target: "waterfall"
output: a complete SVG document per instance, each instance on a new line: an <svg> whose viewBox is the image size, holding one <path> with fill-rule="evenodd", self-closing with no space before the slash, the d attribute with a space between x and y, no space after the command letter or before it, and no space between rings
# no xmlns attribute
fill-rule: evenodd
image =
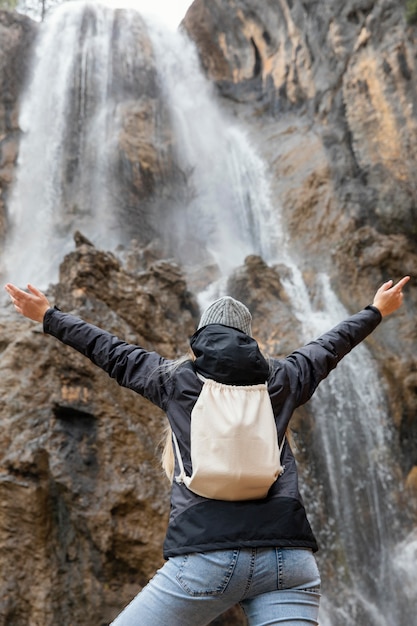
<svg viewBox="0 0 417 626"><path fill-rule="evenodd" d="M330 563L336 579L324 581L324 591L331 590L331 596L339 596L339 604L331 606L328 596L324 598L321 625L326 626L342 626L358 624L362 626L402 626L411 623L417 595L413 582L413 569L408 556L417 542L411 537L401 542L407 527L406 514L400 520L398 512L401 478L396 460L400 459L400 452L386 408L386 391L381 383L376 366L366 345L362 344L354 349L319 387L311 402L317 426L316 454L326 461L318 482L307 496L312 502L310 518L318 523L325 503L327 514L326 527L318 533L323 539L321 560ZM292 264L292 278L283 281L293 303L295 313L302 325L305 340L313 338L349 315L332 291L326 274L317 276L317 286L320 291L322 305L318 311L312 307L299 270Z"/></svg>
<svg viewBox="0 0 417 626"><path fill-rule="evenodd" d="M123 38L116 36L118 29L115 12L96 4L78 5L70 2L57 9L43 26L39 40L36 66L22 106L20 125L24 132L19 155L18 172L8 208L12 226L6 249L6 275L16 282L56 280L56 269L64 253L72 248L71 232L78 227L100 247L115 249L127 236L118 212L119 185L114 174L120 117L117 87L121 84L114 78L114 56L121 57L127 74L123 89L128 91L132 82L131 98L135 98L135 62L141 54L137 33L141 28L134 11L121 12ZM305 496L308 514L322 549L323 597L320 626L409 626L414 620L417 593L413 578L417 548L417 538L404 536L407 524L396 515L398 450L386 409L385 392L369 349L363 344L353 351L319 388L311 403L317 426L313 453L320 461L320 472L306 490ZM271 206L267 168L239 123L223 110L213 88L203 76L194 46L181 32L173 33L148 19L149 36L153 44L160 92L169 111L178 167L186 176L189 194L183 206L176 205L167 220L186 259L191 239L201 243L201 255L208 253L222 272L219 282L211 286L208 297L221 294L226 276L250 254L259 254L269 263L282 263L291 270L283 282L303 331L300 343L316 337L348 315L332 291L326 274L316 277L322 308L314 307L281 222L278 206ZM68 136L69 118L78 122L76 137Z"/></svg>
<svg viewBox="0 0 417 626"><path fill-rule="evenodd" d="M10 230L3 259L7 279L24 285L33 278L35 266L38 284L43 285L57 278L59 265L65 253L73 249L72 234L78 228L98 246L114 249L123 237L117 212L119 188L114 172L116 157L116 141L119 130L118 103L121 94L115 91L115 83L122 92L130 82L134 90L134 68L141 56L138 15L135 11L116 12L98 4L68 2L59 7L40 25L32 79L22 99L19 123L23 133L20 145L17 172L8 206ZM117 77L113 62L116 57L127 73L123 84Z"/></svg>
<svg viewBox="0 0 417 626"><path fill-rule="evenodd" d="M204 233L205 244L224 276L241 263L248 254L257 253L269 259L275 242L274 212L270 210L270 202L264 164L256 153L251 149L248 138L239 124L221 110L212 85L204 78L195 46L187 37L178 32L170 32L154 22L148 21L149 34L153 43L161 89L169 109L172 129L175 136L175 156L181 170L190 173L190 181L193 191L188 205L183 208L182 220L187 223L191 239L199 232Z"/></svg>
<svg viewBox="0 0 417 626"><path fill-rule="evenodd" d="M118 144L124 110L122 102L140 100L144 90L142 86L141 60L146 52L140 48L146 34L141 31L141 17L133 10L118 11L93 2L68 2L58 7L40 27L32 79L23 97L19 122L23 132L19 153L17 172L8 206L10 229L3 260L5 279L25 285L33 274L34 264L39 285L57 280L60 260L73 248L72 233L78 229L97 246L111 250L128 242L143 225L133 225L139 218L137 206L135 216L127 221L124 212L123 182L127 188L131 180L121 180L120 172L124 167ZM175 165L187 180L186 198L171 199L171 206L166 210L158 225L167 248L176 250L182 262L213 261L225 274L240 264L248 253L254 251L268 258L274 243L272 234L277 228L260 229L253 216L269 205L263 164L249 146L247 137L238 124L220 112L212 86L203 77L195 48L188 39L148 19L162 96L170 111L172 131L177 140L174 145ZM264 222L273 219L273 212L263 216ZM181 256L184 240L191 242Z"/></svg>

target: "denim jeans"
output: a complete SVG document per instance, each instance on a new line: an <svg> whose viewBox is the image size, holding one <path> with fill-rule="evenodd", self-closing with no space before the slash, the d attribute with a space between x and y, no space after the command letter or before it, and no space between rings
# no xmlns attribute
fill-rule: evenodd
<svg viewBox="0 0 417 626"><path fill-rule="evenodd" d="M239 603L245 613L249 626L308 626L317 625L320 596L320 577L315 558L309 549L249 548L191 554L170 558L143 589L113 622L111 626L205 626L226 610Z"/></svg>

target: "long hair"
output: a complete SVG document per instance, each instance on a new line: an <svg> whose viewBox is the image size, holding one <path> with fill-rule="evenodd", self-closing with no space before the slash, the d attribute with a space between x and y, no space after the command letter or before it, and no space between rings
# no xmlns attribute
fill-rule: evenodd
<svg viewBox="0 0 417 626"><path fill-rule="evenodd" d="M174 478L175 464L175 460L172 437L172 430L169 424L167 423L163 430L161 441L162 452L161 457L161 462L162 468L167 477L172 484ZM164 371L169 375L173 375L182 364L193 360L194 356L190 349L190 352L169 363L168 365L164 366Z"/></svg>
<svg viewBox="0 0 417 626"><path fill-rule="evenodd" d="M162 439L162 447L161 462L162 468L170 482L172 483L174 478L175 461L173 445L172 438L172 432L171 428L169 424L167 424L164 429Z"/></svg>

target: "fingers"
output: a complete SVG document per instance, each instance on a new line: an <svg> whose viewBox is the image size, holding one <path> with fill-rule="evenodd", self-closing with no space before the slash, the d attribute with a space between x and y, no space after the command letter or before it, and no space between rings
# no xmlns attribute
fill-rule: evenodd
<svg viewBox="0 0 417 626"><path fill-rule="evenodd" d="M393 286L393 281L388 281L385 285L392 284L388 288L384 290L387 295L388 296L394 300L392 301L398 301L400 305L403 300L403 294L402 289L410 279L410 276L405 276L395 284Z"/></svg>
<svg viewBox="0 0 417 626"><path fill-rule="evenodd" d="M378 292L380 293L388 291L392 286L393 285L393 281L392 280L388 280L379 287Z"/></svg>
<svg viewBox="0 0 417 626"><path fill-rule="evenodd" d="M392 290L393 293L397 291L400 292L405 285L410 279L410 276L405 276L401 279L394 285L392 280L389 280L382 284L380 288L379 287L378 292L382 293L385 292Z"/></svg>
<svg viewBox="0 0 417 626"><path fill-rule="evenodd" d="M23 298L28 295L26 292L14 285L10 283L5 286L6 290L9 294L12 300L17 300Z"/></svg>
<svg viewBox="0 0 417 626"><path fill-rule="evenodd" d="M43 297L44 295L41 291L34 286L30 284L28 284L27 287L30 292L34 295L38 297Z"/></svg>
<svg viewBox="0 0 417 626"><path fill-rule="evenodd" d="M9 283L5 285L5 289L8 293L14 305L15 304L16 304L17 299L19 298L19 294L22 293L20 289L14 285L10 283Z"/></svg>
<svg viewBox="0 0 417 626"><path fill-rule="evenodd" d="M12 299L18 299L22 298L25 299L29 299L34 296L43 298L45 296L42 292L32 285L28 284L28 289L32 295L29 294L15 285L11 283L7 283L4 288L9 294Z"/></svg>
<svg viewBox="0 0 417 626"><path fill-rule="evenodd" d="M17 294L18 291L21 291L16 286L10 283L9 283L5 285L5 289L9 294L11 297Z"/></svg>
<svg viewBox="0 0 417 626"><path fill-rule="evenodd" d="M8 293L15 308L17 312L22 313L22 299L26 294L20 289L14 285L9 282L5 287L5 289Z"/></svg>
<svg viewBox="0 0 417 626"><path fill-rule="evenodd" d="M394 286L393 289L395 289L401 292L402 289L410 279L410 276L405 276L397 282Z"/></svg>

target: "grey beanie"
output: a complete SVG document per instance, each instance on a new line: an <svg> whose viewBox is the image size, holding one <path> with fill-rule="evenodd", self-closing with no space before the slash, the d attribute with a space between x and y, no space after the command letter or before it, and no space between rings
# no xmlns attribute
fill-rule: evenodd
<svg viewBox="0 0 417 626"><path fill-rule="evenodd" d="M237 300L229 296L224 296L215 301L206 308L201 317L198 327L199 329L210 324L220 324L238 329L251 336L251 323L252 317L250 312L244 304Z"/></svg>

